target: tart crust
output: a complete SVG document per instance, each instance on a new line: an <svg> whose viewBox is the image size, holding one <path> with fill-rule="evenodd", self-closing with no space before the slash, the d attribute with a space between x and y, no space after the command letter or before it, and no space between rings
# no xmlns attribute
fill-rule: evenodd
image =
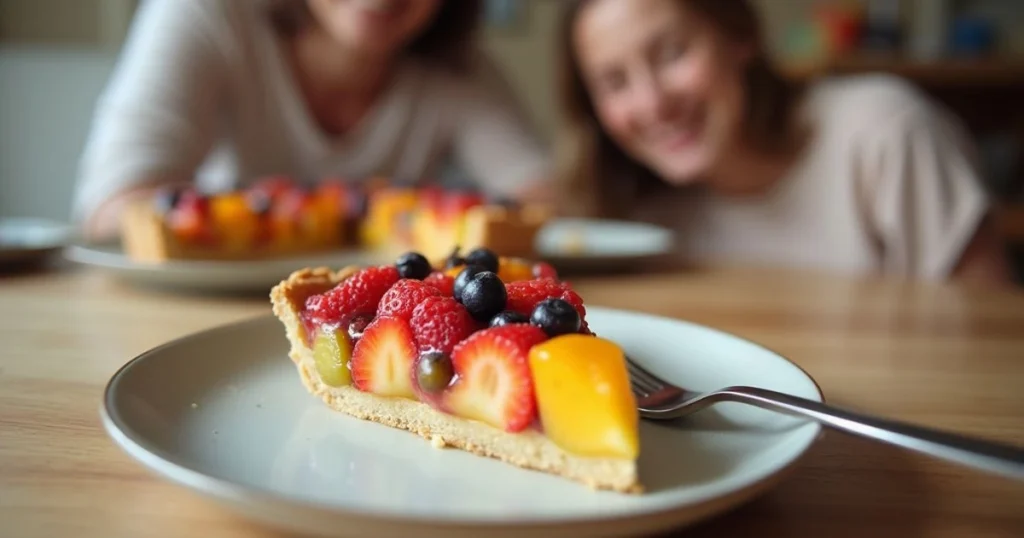
<svg viewBox="0 0 1024 538"><path fill-rule="evenodd" d="M309 268L296 271L272 289L270 296L274 313L283 324L291 347L289 355L296 366L306 389L334 410L358 418L409 431L426 439L436 448L452 447L485 457L491 457L522 468L553 474L582 483L592 488L635 494L642 493L635 460L585 457L569 453L539 432L531 430L517 433L509 433L484 423L441 412L425 403L405 398L385 397L361 391L351 386L331 387L323 383L316 370L312 352L307 344L299 312L309 296L325 292L360 269L353 266L334 272L327 268Z"/></svg>

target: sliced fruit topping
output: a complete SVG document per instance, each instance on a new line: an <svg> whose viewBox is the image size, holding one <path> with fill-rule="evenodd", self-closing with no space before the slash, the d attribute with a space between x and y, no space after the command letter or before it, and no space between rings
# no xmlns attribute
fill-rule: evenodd
<svg viewBox="0 0 1024 538"><path fill-rule="evenodd" d="M257 215L252 212L245 196L240 193L227 193L214 196L210 199L210 219L229 249L243 249L254 242L258 231L259 219Z"/></svg>
<svg viewBox="0 0 1024 538"><path fill-rule="evenodd" d="M383 295L400 279L397 270L394 266L382 266L364 268L334 288L322 294L312 296L305 302L306 315L312 320L321 324L347 325L350 320L359 315L374 315Z"/></svg>
<svg viewBox="0 0 1024 538"><path fill-rule="evenodd" d="M245 193L245 199L249 210L254 214L260 217L268 215L273 207L273 200L270 194L261 190L255 190Z"/></svg>
<svg viewBox="0 0 1024 538"><path fill-rule="evenodd" d="M443 273L439 272L433 272L423 282L438 289L442 295L452 297L454 296L454 278Z"/></svg>
<svg viewBox="0 0 1024 538"><path fill-rule="evenodd" d="M200 243L213 243L214 237L209 216L209 198L191 189L182 192L174 208L167 216L169 226L177 236L185 242Z"/></svg>
<svg viewBox="0 0 1024 538"><path fill-rule="evenodd" d="M547 335L552 337L580 332L581 319L573 305L563 299L549 298L538 303L531 314L530 322L544 331Z"/></svg>
<svg viewBox="0 0 1024 538"><path fill-rule="evenodd" d="M408 323L401 319L389 317L379 317L369 325L354 348L351 364L351 375L354 386L362 391L384 396L416 398L409 373L413 366L413 361L417 354L412 331Z"/></svg>
<svg viewBox="0 0 1024 538"><path fill-rule="evenodd" d="M428 351L438 351L448 354L452 353L457 343L465 339L476 330L477 324L463 306L450 297L435 296L426 298L415 307L410 318L410 324L419 350Z"/></svg>
<svg viewBox="0 0 1024 538"><path fill-rule="evenodd" d="M396 262L396 267L401 277L408 279L423 280L432 273L432 267L426 257L421 254L414 252L408 252L399 257Z"/></svg>
<svg viewBox="0 0 1024 538"><path fill-rule="evenodd" d="M506 287L508 299L507 309L522 313L528 316L532 314L536 305L545 299L552 298L560 298L573 305L582 319L585 319L585 310L582 299L572 290L568 283L546 279L537 279L533 280L507 283Z"/></svg>
<svg viewBox="0 0 1024 538"><path fill-rule="evenodd" d="M612 342L596 337L580 335L565 335L547 341L532 348L529 353L529 361L534 383L539 415L546 435L554 442L569 452L585 456L635 459L639 453L638 416L635 399L631 391L623 351Z"/></svg>
<svg viewBox="0 0 1024 538"><path fill-rule="evenodd" d="M452 356L456 378L444 398L445 405L453 414L465 418L478 420L509 432L519 432L527 428L536 419L536 406L529 363L529 349L547 337L540 329L527 325L509 325L479 331L457 346Z"/></svg>
<svg viewBox="0 0 1024 538"><path fill-rule="evenodd" d="M525 324L530 322L529 317L514 311L508 311L506 310L493 317L489 323L490 327L495 327L514 324Z"/></svg>
<svg viewBox="0 0 1024 538"><path fill-rule="evenodd" d="M397 317L409 321L416 306L429 297L441 296L441 292L435 287L418 280L404 279L394 284L382 297L377 309L377 315Z"/></svg>
<svg viewBox="0 0 1024 538"><path fill-rule="evenodd" d="M439 394L449 386L454 376L454 369L451 359L447 354L437 351L429 351L420 355L416 361L415 366L416 384L421 391L429 395Z"/></svg>
<svg viewBox="0 0 1024 538"><path fill-rule="evenodd" d="M336 387L348 385L352 383L349 367L352 351L352 346L346 330L325 328L318 332L313 345L313 355L316 369L322 381L329 386Z"/></svg>
<svg viewBox="0 0 1024 538"><path fill-rule="evenodd" d="M461 292L460 297L461 302L474 319L481 322L486 322L505 309L507 298L505 286L495 273L489 271L485 271L476 274L467 282Z"/></svg>
<svg viewBox="0 0 1024 538"><path fill-rule="evenodd" d="M483 267L488 271L495 273L499 272L499 258L495 253L485 248L478 248L471 251L466 255L465 260L466 264L478 265Z"/></svg>
<svg viewBox="0 0 1024 538"><path fill-rule="evenodd" d="M498 275L506 283L519 281L530 280L534 278L533 267L526 260L519 258L506 258L500 258Z"/></svg>
<svg viewBox="0 0 1024 538"><path fill-rule="evenodd" d="M487 270L483 267L478 265L466 265L460 269L455 278L453 289L453 297L461 302L461 298L462 292L465 287L474 276Z"/></svg>

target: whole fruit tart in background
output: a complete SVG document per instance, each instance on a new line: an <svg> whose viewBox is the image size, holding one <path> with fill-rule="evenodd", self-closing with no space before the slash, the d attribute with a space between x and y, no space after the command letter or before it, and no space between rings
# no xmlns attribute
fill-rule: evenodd
<svg viewBox="0 0 1024 538"><path fill-rule="evenodd" d="M478 248L469 251L453 250L446 259L433 264L421 252L406 252L389 265L345 268L337 272L324 268L299 269L271 290L273 312L283 324L304 387L338 412L419 434L438 448L450 446L527 469L558 475L599 489L638 494L639 419L622 349L590 331L583 299L546 264Z"/></svg>
<svg viewBox="0 0 1024 538"><path fill-rule="evenodd" d="M380 179L361 185L339 179L328 179L308 188L285 177L270 177L240 190L206 194L191 188L166 188L148 200L140 201L127 207L121 223L123 249L130 258L143 262L160 262L179 259L238 260L269 258L315 253L346 248L367 248L389 257L406 250L416 250L433 259L441 258L459 244L465 248L485 247L516 256L532 257L535 236L550 214L545 207L493 202L476 193L429 187L395 187Z"/></svg>

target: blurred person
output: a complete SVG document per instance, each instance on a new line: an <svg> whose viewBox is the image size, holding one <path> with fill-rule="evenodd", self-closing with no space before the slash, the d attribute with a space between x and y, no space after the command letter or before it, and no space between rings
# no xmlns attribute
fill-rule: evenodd
<svg viewBox="0 0 1024 538"><path fill-rule="evenodd" d="M562 175L575 198L584 195L589 209L603 215L648 220L677 229L681 254L692 260L810 268L859 275L882 274L933 280L956 278L996 281L1008 280L1006 259L988 218L989 204L963 130L947 113L907 83L886 75L849 76L800 85L782 77L767 59L757 13L747 0L575 0L568 2L561 28L562 102L567 118Z"/></svg>
<svg viewBox="0 0 1024 538"><path fill-rule="evenodd" d="M116 69L97 104L93 126L83 151L73 213L90 239L114 237L124 204L170 184L193 183L203 190L227 190L267 176L285 175L306 182L327 176L360 179L382 176L404 182L435 178L452 161L487 193L510 199L539 193L547 172L546 154L499 73L475 47L475 33L481 21L481 0L147 0L141 4Z"/></svg>

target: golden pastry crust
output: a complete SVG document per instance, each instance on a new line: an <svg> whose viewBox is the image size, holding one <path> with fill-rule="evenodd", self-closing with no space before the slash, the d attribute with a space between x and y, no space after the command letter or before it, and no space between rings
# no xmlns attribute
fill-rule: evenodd
<svg viewBox="0 0 1024 538"><path fill-rule="evenodd" d="M582 457L566 452L541 433L534 431L509 433L483 423L440 412L426 403L403 398L384 397L360 391L351 386L331 387L322 382L316 370L312 351L306 343L303 326L299 319L299 312L308 297L329 290L357 271L358 267L347 267L334 272L326 268L313 268L296 271L272 290L270 296L274 313L283 323L291 347L289 356L296 365L305 388L335 410L362 419L409 431L422 437L436 447L454 447L480 456L494 458L522 468L546 472L585 484L592 488L635 494L642 493L643 489L638 478L636 460Z"/></svg>

